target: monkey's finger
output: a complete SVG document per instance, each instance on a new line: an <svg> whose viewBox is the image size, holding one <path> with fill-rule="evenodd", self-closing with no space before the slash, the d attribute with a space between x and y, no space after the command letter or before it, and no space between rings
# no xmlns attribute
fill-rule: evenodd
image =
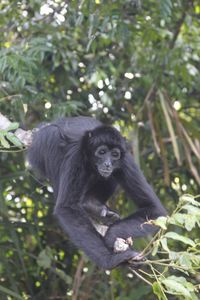
<svg viewBox="0 0 200 300"><path fill-rule="evenodd" d="M116 213L112 211L107 211L106 217L109 217L113 219L114 220L120 220L120 218L119 214Z"/></svg>
<svg viewBox="0 0 200 300"><path fill-rule="evenodd" d="M133 241L132 237L130 237L126 239L126 243L130 246L134 245L133 244Z"/></svg>
<svg viewBox="0 0 200 300"><path fill-rule="evenodd" d="M146 259L144 256L139 253L137 253L136 256L133 257L128 261L131 265L133 263L134 264L136 262L144 262Z"/></svg>

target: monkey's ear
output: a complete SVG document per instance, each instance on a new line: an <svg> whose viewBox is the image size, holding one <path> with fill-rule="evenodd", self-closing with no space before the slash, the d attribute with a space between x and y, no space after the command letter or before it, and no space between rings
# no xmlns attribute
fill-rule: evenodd
<svg viewBox="0 0 200 300"><path fill-rule="evenodd" d="M92 136L92 132L90 131L88 131L88 137L91 138Z"/></svg>

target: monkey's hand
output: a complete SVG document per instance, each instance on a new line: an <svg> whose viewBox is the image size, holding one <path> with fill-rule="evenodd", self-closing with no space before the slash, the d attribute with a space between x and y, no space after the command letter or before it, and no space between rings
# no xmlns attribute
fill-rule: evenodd
<svg viewBox="0 0 200 300"><path fill-rule="evenodd" d="M140 254L142 253L136 253L136 256L135 256L128 261L128 266L132 269L137 269L141 267L145 261L147 259L142 255Z"/></svg>
<svg viewBox="0 0 200 300"><path fill-rule="evenodd" d="M108 226L112 225L115 222L119 220L120 220L120 218L119 214L118 214L110 209L106 206L104 206L103 210L102 208L101 217L103 219L101 219L103 223L104 224Z"/></svg>

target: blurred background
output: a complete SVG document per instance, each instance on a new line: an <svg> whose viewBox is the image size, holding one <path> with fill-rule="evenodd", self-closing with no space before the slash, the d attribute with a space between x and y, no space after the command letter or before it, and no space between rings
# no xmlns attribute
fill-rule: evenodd
<svg viewBox="0 0 200 300"><path fill-rule="evenodd" d="M0 112L12 121L17 122L25 129L32 129L40 122L53 120L62 116L91 115L106 123L115 125L130 141L135 158L169 212L173 211L177 204L179 196L185 193L196 195L199 191L200 181L200 17L200 4L198 0L142 0L118 0L114 1L96 0L65 1L59 0L1 0L0 9ZM25 161L26 151L5 150L2 144L0 156L0 300L25 299L41 300L45 299L118 300L141 299L152 300L157 298L152 293L151 288L123 268L105 272L99 269L74 247L59 227L52 215L53 199L52 189L47 182L39 180L27 167ZM125 216L135 208L120 191L110 202L110 206ZM145 241L141 239L135 242L135 247L140 250L144 248ZM199 237L199 231L193 230L189 235L194 239Z"/></svg>

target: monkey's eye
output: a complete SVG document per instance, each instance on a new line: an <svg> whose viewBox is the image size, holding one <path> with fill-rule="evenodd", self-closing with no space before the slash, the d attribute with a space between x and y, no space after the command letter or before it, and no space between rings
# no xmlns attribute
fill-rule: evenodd
<svg viewBox="0 0 200 300"><path fill-rule="evenodd" d="M95 152L95 155L98 156L103 156L105 153L106 155L106 153L108 149L107 148L103 146L103 148L101 145L100 148L99 146Z"/></svg>
<svg viewBox="0 0 200 300"><path fill-rule="evenodd" d="M120 159L121 155L121 151L118 149L113 149L111 153L112 157L115 159Z"/></svg>
<svg viewBox="0 0 200 300"><path fill-rule="evenodd" d="M105 149L101 149L101 151L100 149L98 153L102 155L106 153Z"/></svg>

